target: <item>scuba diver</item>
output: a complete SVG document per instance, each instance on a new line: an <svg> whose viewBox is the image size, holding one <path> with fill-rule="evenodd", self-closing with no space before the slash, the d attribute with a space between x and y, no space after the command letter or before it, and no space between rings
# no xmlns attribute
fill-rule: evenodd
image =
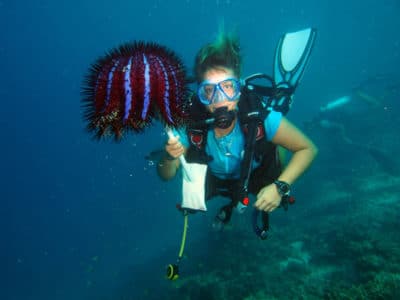
<svg viewBox="0 0 400 300"><path fill-rule="evenodd" d="M360 114L364 111L371 110L380 106L381 106L380 99L369 94L359 87L353 89L352 93L338 98L321 106L317 115L312 120L304 122L304 126L308 129L319 128L336 131L344 142L348 144L352 144L352 140L347 136L344 123L356 114Z"/></svg>
<svg viewBox="0 0 400 300"><path fill-rule="evenodd" d="M304 126L308 129L319 128L337 131L345 143L353 143L345 132L346 128L345 124L350 120L356 115L361 116L363 115L374 114L379 111L392 111L396 109L391 99L395 99L396 104L400 91L400 82L397 80L398 76L393 74L380 74L371 77L352 88L348 94L333 100L320 107L317 115L312 120L304 122Z"/></svg>
<svg viewBox="0 0 400 300"><path fill-rule="evenodd" d="M198 91L191 97L188 111L191 121L185 128L174 131L175 137L170 136L165 145L165 153L158 163L157 168L159 176L165 181L173 178L182 164L179 158L182 154L187 161L207 165L208 167L205 180L205 201L217 196L229 197L230 202L222 207L215 218L213 226L222 229L230 220L234 207L240 212L242 207L250 203L246 193L256 195L255 209L265 216L284 204L282 200L290 196L291 186L306 170L311 164L318 152L317 148L309 138L278 111L267 109L262 104L262 97L253 91L253 87L240 81L242 61L238 37L221 32L215 41L202 47L196 55L194 68ZM292 152L291 158L284 169L279 160L278 145Z"/></svg>
<svg viewBox="0 0 400 300"><path fill-rule="evenodd" d="M333 100L320 107L317 115L310 121L304 122L304 126L307 131L318 130L325 137L327 132L330 141L334 141L335 145L341 144L352 147L358 151L368 153L386 173L397 176L399 174L398 169L398 165L388 153L380 147L375 147L369 144L357 142L350 136L359 137L361 129L364 139L366 134L373 134L372 130L363 130L370 122L372 127L376 128L378 124L382 124L382 119L387 119L391 117L387 114L395 110L391 102L394 97L397 100L399 92L400 83L393 82L393 78L398 78L397 76L377 75L366 80L355 87L346 95Z"/></svg>

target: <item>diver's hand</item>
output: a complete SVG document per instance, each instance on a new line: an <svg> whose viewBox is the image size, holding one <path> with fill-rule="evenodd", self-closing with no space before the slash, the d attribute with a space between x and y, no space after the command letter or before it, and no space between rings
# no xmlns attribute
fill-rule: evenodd
<svg viewBox="0 0 400 300"><path fill-rule="evenodd" d="M271 212L277 208L280 204L281 200L281 196L278 192L277 187L275 184L271 184L267 186L266 186L260 190L260 191L257 195L257 200L254 205L257 209L262 210L266 212Z"/></svg>
<svg viewBox="0 0 400 300"><path fill-rule="evenodd" d="M183 145L179 142L179 136L176 137L170 138L169 138L165 146L165 150L171 158L175 158L176 159L181 155L184 153L184 149Z"/></svg>
<svg viewBox="0 0 400 300"><path fill-rule="evenodd" d="M158 173L161 179L166 180L172 179L175 176L180 164L178 159L180 155L184 154L184 148L179 141L179 137L175 137L169 138L166 144L164 149L166 152L163 158L158 162L157 167Z"/></svg>

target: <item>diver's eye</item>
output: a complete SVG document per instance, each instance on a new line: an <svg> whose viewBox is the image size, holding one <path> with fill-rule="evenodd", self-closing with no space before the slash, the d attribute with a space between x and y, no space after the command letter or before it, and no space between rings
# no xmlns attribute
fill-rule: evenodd
<svg viewBox="0 0 400 300"><path fill-rule="evenodd" d="M214 92L215 86L213 85L205 85L203 88L205 96L208 98L212 97L212 96Z"/></svg>
<svg viewBox="0 0 400 300"><path fill-rule="evenodd" d="M230 81L225 81L220 84L221 89L226 93L226 95L230 96L230 97L234 95L234 86L232 82Z"/></svg>

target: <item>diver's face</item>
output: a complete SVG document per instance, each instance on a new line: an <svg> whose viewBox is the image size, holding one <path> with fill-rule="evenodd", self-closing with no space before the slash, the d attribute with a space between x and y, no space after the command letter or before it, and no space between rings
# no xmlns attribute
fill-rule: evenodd
<svg viewBox="0 0 400 300"><path fill-rule="evenodd" d="M217 67L219 68L213 68L206 71L203 78L203 81L207 81L207 82L216 84L221 82L229 78L237 78L234 73L232 69L221 67ZM237 107L238 100L233 101L226 98L224 98L215 103L213 103L206 106L207 108L210 112L214 112L216 108L223 107L227 107L228 111L236 109Z"/></svg>

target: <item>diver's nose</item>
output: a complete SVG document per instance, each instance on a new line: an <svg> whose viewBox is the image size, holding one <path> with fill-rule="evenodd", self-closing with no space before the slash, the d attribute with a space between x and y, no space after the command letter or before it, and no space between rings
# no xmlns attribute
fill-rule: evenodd
<svg viewBox="0 0 400 300"><path fill-rule="evenodd" d="M222 103L220 102L225 102L227 100L224 94L218 89L217 90L214 95L212 103L215 104Z"/></svg>

